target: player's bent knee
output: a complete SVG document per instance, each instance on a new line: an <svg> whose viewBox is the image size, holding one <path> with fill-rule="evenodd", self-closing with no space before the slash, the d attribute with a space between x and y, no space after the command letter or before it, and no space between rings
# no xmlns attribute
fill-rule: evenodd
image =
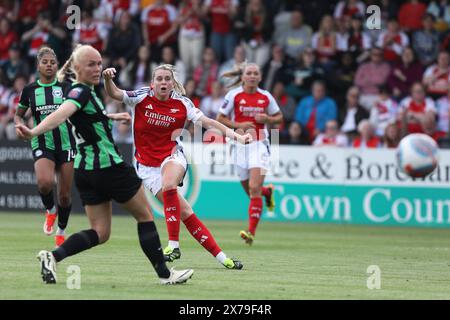
<svg viewBox="0 0 450 320"><path fill-rule="evenodd" d="M69 207L71 204L71 198L70 194L66 194L62 195L60 193L59 197L59 201L58 201L60 206L63 207Z"/></svg>
<svg viewBox="0 0 450 320"><path fill-rule="evenodd" d="M262 187L259 185L254 186L250 185L249 188L249 193L251 197L260 196L261 196L262 192Z"/></svg>
<svg viewBox="0 0 450 320"><path fill-rule="evenodd" d="M99 244L102 244L108 241L110 237L110 231L108 230L94 230L97 232L99 240Z"/></svg>
<svg viewBox="0 0 450 320"><path fill-rule="evenodd" d="M186 220L186 219L190 217L189 216L193 214L192 209L184 208L183 207L180 213L182 222L183 221Z"/></svg>
<svg viewBox="0 0 450 320"><path fill-rule="evenodd" d="M175 189L177 188L177 184L173 183L167 183L169 184L164 184L162 187L162 191L164 192L170 190Z"/></svg>
<svg viewBox="0 0 450 320"><path fill-rule="evenodd" d="M54 182L51 180L45 179L41 179L37 181L38 189L41 194L47 194L52 191L54 186Z"/></svg>

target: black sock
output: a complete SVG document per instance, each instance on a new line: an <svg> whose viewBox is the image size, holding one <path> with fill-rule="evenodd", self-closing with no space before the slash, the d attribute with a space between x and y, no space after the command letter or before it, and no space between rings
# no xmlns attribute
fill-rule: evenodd
<svg viewBox="0 0 450 320"><path fill-rule="evenodd" d="M58 262L68 257L91 248L99 244L99 238L97 232L92 229L81 231L72 235L59 247L51 252L55 258L56 262Z"/></svg>
<svg viewBox="0 0 450 320"><path fill-rule="evenodd" d="M58 206L57 212L58 216L58 227L63 230L67 227L68 221L72 206L70 205L67 207L61 207L59 204Z"/></svg>
<svg viewBox="0 0 450 320"><path fill-rule="evenodd" d="M167 278L170 276L170 272L165 263L160 240L155 224L152 220L148 222L144 222L138 223L138 234L141 247L147 257L150 261L159 277L162 278Z"/></svg>
<svg viewBox="0 0 450 320"><path fill-rule="evenodd" d="M54 201L53 190L47 194L45 195L39 192L42 202L43 203L45 208L48 210L52 209L54 206Z"/></svg>

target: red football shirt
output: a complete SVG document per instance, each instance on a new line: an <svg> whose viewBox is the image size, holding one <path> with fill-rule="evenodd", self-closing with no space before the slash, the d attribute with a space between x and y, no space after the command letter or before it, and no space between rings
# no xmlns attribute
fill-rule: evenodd
<svg viewBox="0 0 450 320"><path fill-rule="evenodd" d="M175 8L171 5L166 5L162 8L152 5L143 9L141 16L141 22L147 24L148 39L151 44L156 43L158 38L166 32L170 28L172 23L176 18L177 13Z"/></svg>
<svg viewBox="0 0 450 320"><path fill-rule="evenodd" d="M136 148L135 156L138 162L151 167L159 167L163 161L175 151L175 147L181 143L176 139L180 134L182 129L186 128L188 121L197 122L203 114L189 99L174 92L173 92L168 100L162 101L156 98L152 90L148 86L134 91L123 91L123 102L132 108L133 112L133 131L135 148Z"/></svg>
<svg viewBox="0 0 450 320"><path fill-rule="evenodd" d="M419 103L415 102L410 96L401 101L401 108L409 111L415 113L425 113L429 111L436 112L434 101L430 98L426 98L423 102ZM407 129L409 133L423 133L423 129L421 124L417 122L407 121Z"/></svg>
<svg viewBox="0 0 450 320"><path fill-rule="evenodd" d="M238 0L206 0L204 6L210 7L211 15L212 31L222 34L231 32L231 20L229 16L230 6L237 7L238 5Z"/></svg>
<svg viewBox="0 0 450 320"><path fill-rule="evenodd" d="M280 111L278 104L269 92L258 88L255 93L245 93L242 86L228 92L225 98L224 105L219 110L219 112L227 116L231 117L231 119L238 123L250 121L254 123L256 130L256 135L252 134L254 140L263 140L268 138L268 132L265 124L257 123L255 119L256 114L263 114L272 115Z"/></svg>

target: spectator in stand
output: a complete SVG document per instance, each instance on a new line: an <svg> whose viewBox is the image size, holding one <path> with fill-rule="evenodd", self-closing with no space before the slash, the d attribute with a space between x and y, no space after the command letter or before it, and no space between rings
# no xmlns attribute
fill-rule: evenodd
<svg viewBox="0 0 450 320"><path fill-rule="evenodd" d="M0 4L0 18L4 18L5 17L9 19L10 20L15 20L16 16L16 12L13 12L15 8L15 4L14 1L2 1Z"/></svg>
<svg viewBox="0 0 450 320"><path fill-rule="evenodd" d="M392 92L393 98L398 102L409 94L410 90L412 84L418 81L421 81L423 74L424 70L420 62L416 60L414 50L410 47L406 47L402 54L400 62L397 62L392 65L391 71L387 81L389 87Z"/></svg>
<svg viewBox="0 0 450 320"><path fill-rule="evenodd" d="M288 94L297 100L302 98L310 94L310 90L314 81L319 80L325 80L325 71L316 61L313 49L308 48L302 53L302 57L299 64L293 68L290 68L287 70L288 74L288 84L286 88Z"/></svg>
<svg viewBox="0 0 450 320"><path fill-rule="evenodd" d="M21 58L21 53L18 42L11 45L8 51L9 55L9 59L1 66L1 68L9 86L11 86L18 74L28 77L30 73L30 69L28 63Z"/></svg>
<svg viewBox="0 0 450 320"><path fill-rule="evenodd" d="M433 15L435 19L435 23L434 26L435 28L439 33L443 33L448 30L450 23L450 5L447 0L440 0L436 1L431 1L428 7L427 8L427 12Z"/></svg>
<svg viewBox="0 0 450 320"><path fill-rule="evenodd" d="M108 35L113 27L114 15L114 0L91 0L91 4L93 19L95 21L98 23L99 27L102 31L100 32ZM119 16L116 16L116 23L119 19Z"/></svg>
<svg viewBox="0 0 450 320"><path fill-rule="evenodd" d="M131 60L136 58L136 54L138 50L140 42L138 29L131 21L131 14L127 11L122 11L117 24L111 31L109 35L109 39L107 42L107 46L106 53L111 61L111 66L115 68L119 74L127 65Z"/></svg>
<svg viewBox="0 0 450 320"><path fill-rule="evenodd" d="M186 74L185 67L182 61L176 57L175 53L172 47L168 46L166 46L162 48L162 50L161 59L159 63L155 63L155 61L152 65L152 70L153 70L160 64L170 64L174 66L175 66L175 70L176 78L178 79L180 83L184 84L186 80Z"/></svg>
<svg viewBox="0 0 450 320"><path fill-rule="evenodd" d="M354 148L377 148L381 147L381 141L379 137L375 135L373 126L372 125L369 120L365 119L360 122L358 126L358 130L359 134L353 141L352 146Z"/></svg>
<svg viewBox="0 0 450 320"><path fill-rule="evenodd" d="M337 36L333 19L331 15L326 15L322 17L319 30L313 34L312 41L312 48L316 51L318 63L326 70L331 69L335 63L333 59L335 58L338 50Z"/></svg>
<svg viewBox="0 0 450 320"><path fill-rule="evenodd" d="M353 55L349 52L344 52L340 54L340 61L337 65L332 72L326 75L327 81L329 84L329 89L330 95L334 97L338 105L342 105L346 99L346 94L348 90L354 83L354 79L356 71L356 64L354 60Z"/></svg>
<svg viewBox="0 0 450 320"><path fill-rule="evenodd" d="M152 77L152 72L151 55L150 51L148 47L142 44L138 51L138 56L136 60L131 60L127 65L125 69L120 74L119 80L123 88L130 90L134 88L148 87L151 81Z"/></svg>
<svg viewBox="0 0 450 320"><path fill-rule="evenodd" d="M91 10L82 11L82 16L81 21L80 28L75 29L73 36L73 45L80 44L87 44L92 46L96 49L101 52L106 48L107 42L108 33L107 29L103 28L100 22L96 21L93 17L93 14Z"/></svg>
<svg viewBox="0 0 450 320"><path fill-rule="evenodd" d="M338 2L335 8L334 13L334 18L338 20L343 20L348 19L348 20L355 15L364 16L366 12L366 8L364 2L357 0L343 0Z"/></svg>
<svg viewBox="0 0 450 320"><path fill-rule="evenodd" d="M177 16L177 10L172 4L165 4L165 0L155 0L153 4L144 8L141 13L141 30L144 42L144 44L151 47L152 56L156 61L160 61L162 47L167 45L171 46L175 46L176 42L176 36L175 34L176 28L173 28L173 24Z"/></svg>
<svg viewBox="0 0 450 320"><path fill-rule="evenodd" d="M448 52L442 51L438 54L437 63L428 67L425 71L422 82L426 86L427 94L434 99L438 99L442 96L447 94L447 90L450 82L450 56Z"/></svg>
<svg viewBox="0 0 450 320"><path fill-rule="evenodd" d="M284 83L288 83L288 65L284 58L285 56L282 48L278 45L274 45L272 49L272 54L271 58L265 65L262 69L262 75L261 88L270 91L272 90L275 83L281 81Z"/></svg>
<svg viewBox="0 0 450 320"><path fill-rule="evenodd" d="M409 44L409 40L408 36L404 32L400 30L398 20L393 19L388 22L387 26L387 30L381 33L377 41L377 46L383 49L384 59L389 62L395 62L399 60L401 55L403 51Z"/></svg>
<svg viewBox="0 0 450 320"><path fill-rule="evenodd" d="M219 80L226 88L234 82L234 80L229 78L223 77L222 76L224 73L230 71L228 70L238 69L241 64L245 62L246 58L245 54L245 50L243 46L239 45L237 45L234 50L234 53L233 58L228 60L221 65L218 72L219 72L220 78L219 76Z"/></svg>
<svg viewBox="0 0 450 320"><path fill-rule="evenodd" d="M350 38L351 20L349 19L341 19L335 21L336 36L337 42L337 48L338 54L340 53L347 52L348 50L349 36ZM336 58L338 57L337 55ZM333 61L336 62L338 61Z"/></svg>
<svg viewBox="0 0 450 320"><path fill-rule="evenodd" d="M349 34L346 45L347 50L353 54L354 60L360 63L368 58L370 54L370 49L372 45L370 37L367 32L363 31L363 19L364 15L354 14L351 18Z"/></svg>
<svg viewBox="0 0 450 320"><path fill-rule="evenodd" d="M379 89L379 94L378 98L375 102L374 106L370 109L370 121L374 127L376 136L382 137L385 133L386 126L393 121L397 120L398 112L398 104L391 97L390 90L389 86L381 85Z"/></svg>
<svg viewBox="0 0 450 320"><path fill-rule="evenodd" d="M427 10L427 6L419 0L411 0L408 2L403 4L400 9L398 13L398 19L400 26L404 31L408 32L412 32L418 30L422 28L422 19Z"/></svg>
<svg viewBox="0 0 450 320"><path fill-rule="evenodd" d="M308 137L306 133L302 128L302 127L299 123L294 121L290 124L288 128L287 133L282 133L280 137L280 144L293 145L309 145L311 144Z"/></svg>
<svg viewBox="0 0 450 320"><path fill-rule="evenodd" d="M295 6L300 8L304 15L305 23L311 26L313 30L319 29L320 23L320 18L333 12L334 7L334 3L328 0L301 1L291 1L295 2Z"/></svg>
<svg viewBox="0 0 450 320"><path fill-rule="evenodd" d="M422 65L426 67L430 65L434 62L438 55L440 42L439 41L439 36L438 32L434 28L434 19L433 15L429 14L425 14L422 20L423 24L423 28L418 30L413 33L412 38L412 45L416 53L418 58Z"/></svg>
<svg viewBox="0 0 450 320"><path fill-rule="evenodd" d="M196 88L196 94L201 97L203 97L211 93L211 86L213 82L217 80L218 74L218 70L219 66L215 58L214 50L210 47L206 47L204 51L203 56L202 62L194 71L193 78L195 82Z"/></svg>
<svg viewBox="0 0 450 320"><path fill-rule="evenodd" d="M241 8L236 18L235 25L236 30L239 35L246 52L246 57L249 62L253 62L257 64L262 68L269 59L270 57L270 42L273 30L272 17L262 0L249 0L246 5Z"/></svg>
<svg viewBox="0 0 450 320"><path fill-rule="evenodd" d="M425 90L424 86L419 82L412 84L411 91L411 96L407 97L401 101L398 116L398 118L401 124L402 132L402 136L412 133L423 133L423 124L424 118L426 114L431 114L432 116L436 116L436 109L434 101L430 98L426 97Z"/></svg>
<svg viewBox="0 0 450 320"><path fill-rule="evenodd" d="M356 72L355 79L355 85L359 87L361 95L360 96L360 104L365 108L370 110L378 96L379 91L378 86L386 83L391 69L388 63L383 60L383 53L381 49L374 46L371 50L370 61L359 66Z"/></svg>
<svg viewBox="0 0 450 320"><path fill-rule="evenodd" d="M367 6L375 5L380 8L380 29L374 28L368 28L369 26L368 24L364 24L365 26L365 30L369 36L373 45L375 45L382 32L387 29L387 25L389 20L396 19L398 14L398 3L394 0L366 0L365 2ZM376 22L373 19L372 22Z"/></svg>
<svg viewBox="0 0 450 320"><path fill-rule="evenodd" d="M15 129L14 117L16 113L16 111L20 98L20 96L24 88L27 83L27 78L19 74L14 81L13 89L10 94L5 96L6 100L1 102L9 108L5 116L1 118L0 125L0 131L4 131L7 140L17 140L17 137Z"/></svg>
<svg viewBox="0 0 450 320"><path fill-rule="evenodd" d="M140 12L140 6L142 1L142 3L145 1L137 0L121 0L117 1L113 0L102 0L102 2L110 2L112 5L114 21L115 21L119 19L117 18L121 16L123 12L128 12L132 18L133 22L134 20L138 21L139 19L138 15ZM145 8L145 5L141 6Z"/></svg>
<svg viewBox="0 0 450 320"><path fill-rule="evenodd" d="M340 108L338 116L339 122L341 126L340 130L351 140L355 138L358 132L357 130L358 124L364 119L369 119L369 113L366 109L359 105L359 89L355 86L353 86L348 89L347 94L345 108Z"/></svg>
<svg viewBox="0 0 450 320"><path fill-rule="evenodd" d="M219 81L214 81L211 86L211 94L201 99L200 105L200 109L207 117L215 119L217 117L218 111L222 106L224 102L224 92L223 87Z"/></svg>
<svg viewBox="0 0 450 320"><path fill-rule="evenodd" d="M271 92L281 111L283 115L283 121L279 128L281 132L287 129L292 121L294 121L297 104L293 98L286 94L285 89L285 85L280 81L275 83Z"/></svg>
<svg viewBox="0 0 450 320"><path fill-rule="evenodd" d="M28 0L26 1L20 1L18 10L17 21L19 21L21 26L19 30L19 34L23 34L24 31L29 29L33 27L37 20L37 18L40 12L48 11L50 8L49 4L49 0ZM14 10L18 9L16 7ZM16 4L17 7L17 1Z"/></svg>
<svg viewBox="0 0 450 320"><path fill-rule="evenodd" d="M272 37L272 42L276 44L278 40L284 37L284 35L291 27L291 21L292 11L287 11L289 10L286 6L276 13L273 20L274 26L274 31ZM299 7L295 7L294 10L300 10Z"/></svg>
<svg viewBox="0 0 450 320"><path fill-rule="evenodd" d="M449 131L450 121L450 85L446 95L442 97L436 101L437 117L437 126L439 131L442 131L449 135L450 129Z"/></svg>
<svg viewBox="0 0 450 320"><path fill-rule="evenodd" d="M191 77L194 69L201 63L201 55L204 49L205 37L205 32L202 20L202 13L201 0L183 0L180 6L180 13L175 22L174 26L179 28L178 45L180 57L185 67L186 76Z"/></svg>
<svg viewBox="0 0 450 320"><path fill-rule="evenodd" d="M42 45L54 42L59 42L64 40L66 36L66 33L63 29L56 26L51 23L50 18L49 12L40 12L37 17L37 21L33 28L22 34L21 41L27 43L28 49L28 56L33 65L39 49Z"/></svg>
<svg viewBox="0 0 450 320"><path fill-rule="evenodd" d="M204 0L203 11L205 15L210 15L211 27L210 40L210 44L216 54L217 60L221 63L230 59L233 57L233 52L236 45L236 39L233 30L233 25L232 23L237 13L239 2L238 0Z"/></svg>
<svg viewBox="0 0 450 320"><path fill-rule="evenodd" d="M8 52L13 43L17 42L18 37L15 31L13 30L12 30L10 21L6 18L5 17L0 19L0 66L4 64L8 59L9 58L9 54Z"/></svg>
<svg viewBox="0 0 450 320"><path fill-rule="evenodd" d="M307 48L311 46L311 39L313 31L311 27L303 23L303 13L299 10L294 10L291 14L291 18L290 25L285 32L282 33L278 39L275 39L276 43L279 45L286 55L292 65L296 64L303 51Z"/></svg>
<svg viewBox="0 0 450 320"><path fill-rule="evenodd" d="M299 122L306 132L311 143L316 138L319 133L324 131L326 122L330 120L337 120L337 107L333 99L326 96L326 87L324 81L315 81L312 86L312 95L304 98L300 101L296 109L295 121Z"/></svg>
<svg viewBox="0 0 450 320"><path fill-rule="evenodd" d="M392 122L388 123L385 129L382 140L382 146L386 148L397 148L398 145L401 139L400 131L399 127L395 121L390 121Z"/></svg>
<svg viewBox="0 0 450 320"><path fill-rule="evenodd" d="M185 85L186 97L188 97L193 103L195 107L200 108L201 98L201 97L196 94L196 81L195 83L194 79L191 78L186 81Z"/></svg>
<svg viewBox="0 0 450 320"><path fill-rule="evenodd" d="M431 137L439 144L439 140L447 137L447 133L443 131L440 131L436 124L436 117L432 114L426 114L423 119L422 125L423 131L423 132Z"/></svg>
<svg viewBox="0 0 450 320"><path fill-rule="evenodd" d="M343 147L347 147L349 143L346 135L340 132L338 122L335 120L328 120L325 126L325 132L318 135L315 139L312 145L315 146L328 146Z"/></svg>

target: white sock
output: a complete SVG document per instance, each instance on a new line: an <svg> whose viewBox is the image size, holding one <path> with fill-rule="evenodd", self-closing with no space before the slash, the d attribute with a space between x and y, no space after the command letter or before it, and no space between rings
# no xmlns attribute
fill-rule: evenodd
<svg viewBox="0 0 450 320"><path fill-rule="evenodd" d="M65 235L65 230L64 229L60 229L58 226L57 230L56 235Z"/></svg>
<svg viewBox="0 0 450 320"><path fill-rule="evenodd" d="M227 258L226 254L222 251L218 254L217 253L216 259L222 264L224 264L224 262Z"/></svg>
<svg viewBox="0 0 450 320"><path fill-rule="evenodd" d="M168 246L172 248L172 249L179 248L179 241L175 241L169 240L168 245Z"/></svg>
<svg viewBox="0 0 450 320"><path fill-rule="evenodd" d="M54 205L50 210L48 209L47 208L47 213L52 214L56 214L56 209Z"/></svg>

